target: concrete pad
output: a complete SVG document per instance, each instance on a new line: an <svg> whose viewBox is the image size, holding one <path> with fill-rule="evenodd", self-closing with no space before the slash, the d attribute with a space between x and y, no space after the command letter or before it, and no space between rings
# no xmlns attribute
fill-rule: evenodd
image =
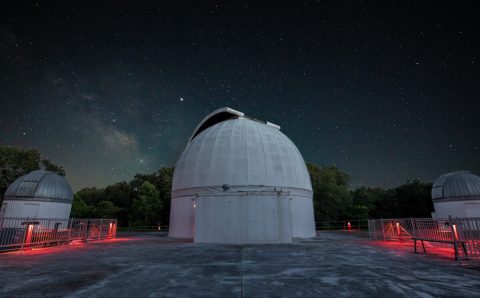
<svg viewBox="0 0 480 298"><path fill-rule="evenodd" d="M436 258L430 255L413 254L413 247L390 249L353 233L322 232L316 239L298 240L291 244L251 245L228 245L198 244L169 238L163 233L120 233L117 240L42 249L30 251L0 254L0 296L33 297L56 297L60 296L81 297L188 297L194 296L247 297L337 296L350 297L399 297L478 296L480 292L480 272L462 267L450 260Z"/></svg>

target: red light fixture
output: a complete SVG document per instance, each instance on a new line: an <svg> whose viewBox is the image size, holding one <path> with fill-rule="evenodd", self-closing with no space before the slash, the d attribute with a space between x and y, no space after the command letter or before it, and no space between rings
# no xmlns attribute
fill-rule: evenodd
<svg viewBox="0 0 480 298"><path fill-rule="evenodd" d="M457 241L458 241L458 236L456 224L453 224L452 227L454 235L454 240Z"/></svg>
<svg viewBox="0 0 480 298"><path fill-rule="evenodd" d="M25 246L29 246L31 244L33 231L33 224L28 224L26 229L25 240L24 242Z"/></svg>

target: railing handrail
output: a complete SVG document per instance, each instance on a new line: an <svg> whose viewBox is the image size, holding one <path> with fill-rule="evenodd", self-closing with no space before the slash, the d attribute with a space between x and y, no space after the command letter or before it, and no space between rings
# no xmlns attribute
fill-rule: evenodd
<svg viewBox="0 0 480 298"><path fill-rule="evenodd" d="M476 217L466 217L462 218L456 217L448 218L408 218L386 219L372 219L368 221L369 235L370 239L397 240L409 240L435 242L449 244L453 244L455 249L455 259L467 258L480 259L480 218ZM462 250L458 249L460 246ZM459 255L463 252L462 256Z"/></svg>
<svg viewBox="0 0 480 298"><path fill-rule="evenodd" d="M117 223L117 219L101 219L79 218L49 218L27 217L2 217L0 220L0 251L15 249L23 250L26 247L34 247L48 245L58 245L67 244L74 240L80 240L85 241L109 239L116 237Z"/></svg>
<svg viewBox="0 0 480 298"><path fill-rule="evenodd" d="M315 228L318 230L367 230L368 228L368 220L364 219L351 219L349 220L345 220L323 221L316 221L315 224Z"/></svg>

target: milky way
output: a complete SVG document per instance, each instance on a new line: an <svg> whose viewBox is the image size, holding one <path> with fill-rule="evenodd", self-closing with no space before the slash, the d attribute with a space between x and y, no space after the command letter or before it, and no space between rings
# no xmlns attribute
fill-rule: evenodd
<svg viewBox="0 0 480 298"><path fill-rule="evenodd" d="M436 2L414 3L341 4L334 0L329 4L306 1L290 6L264 6L251 2L232 3L204 2L193 5L180 1L149 3L122 1L118 4L97 3L97 5L37 3L19 6L13 2L2 5L0 20L0 144L26 148L37 148L43 155L64 166L69 180L76 189L87 186L101 187L113 182L131 179L135 173L151 173L163 166L172 166L185 145L192 130L205 115L219 107L229 106L256 118L280 124L284 133L294 141L306 160L322 165L334 164L351 175L352 186L364 185L390 187L414 178L431 181L443 173L454 170L469 170L480 174L480 96L480 11L474 7L440 4Z"/></svg>

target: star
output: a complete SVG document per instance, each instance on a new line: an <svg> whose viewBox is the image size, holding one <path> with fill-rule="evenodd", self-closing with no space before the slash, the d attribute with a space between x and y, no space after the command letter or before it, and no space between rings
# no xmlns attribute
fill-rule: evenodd
<svg viewBox="0 0 480 298"><path fill-rule="evenodd" d="M423 9L404 11L391 9L393 17L376 19L385 8L365 5L365 13L353 19L337 16L339 9L333 2L322 9L309 0L295 13L279 8L279 12L260 18L244 18L240 8L248 6L248 14L263 15L262 11L250 4L213 6L214 14L229 15L225 18L193 13L186 25L183 19L184 7L173 1L164 4L152 15L150 7L126 3L111 7L112 23L120 22L123 26L104 26L105 18L102 11L90 10L88 20L80 18L71 24L64 19L71 11L45 9L43 17L26 15L20 6L8 11L13 17L0 20L1 107L0 112L0 144L21 148L35 148L66 168L69 181L76 191L84 187L103 187L117 182L122 177L129 181L136 173L147 174L164 166L173 166L195 127L209 113L221 107L230 106L250 117L279 124L307 161L323 166L341 162L343 171L351 175L352 184L391 187L419 175L430 182L451 168L464 168L480 174L480 145L475 131L480 125L480 118L475 113L480 107L477 97L480 57L477 53L480 45L474 33L478 20L474 15L449 15L449 5L419 4ZM442 39L443 50L427 52ZM193 11L207 9L201 3L188 6ZM414 18L414 23L398 24L397 19ZM265 139L258 142L269 142L268 146L276 146L275 139ZM432 11L433 6L435 14L422 15L421 11ZM363 165L375 164L374 171ZM433 160L424 165L417 161ZM70 36L73 29L77 36Z"/></svg>

